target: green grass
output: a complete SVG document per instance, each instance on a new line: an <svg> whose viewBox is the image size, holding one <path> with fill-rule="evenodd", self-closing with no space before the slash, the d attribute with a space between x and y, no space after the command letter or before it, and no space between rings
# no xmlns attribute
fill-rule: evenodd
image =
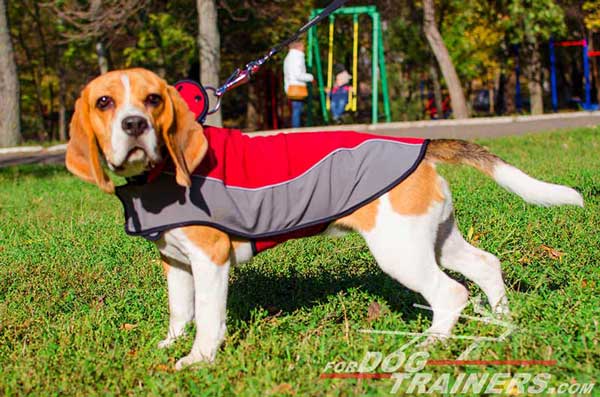
<svg viewBox="0 0 600 397"><path fill-rule="evenodd" d="M389 395L393 380L318 380L328 361L360 361L368 349L391 353L410 339L406 337L359 334L362 328L423 332L431 321L429 313L412 306L424 300L380 272L359 236L351 235L337 240L319 237L289 242L232 270L228 306L228 335L213 365L201 365L179 372L171 371L175 361L191 349L192 336L183 337L171 350L157 350L156 343L164 337L168 322L166 285L155 247L142 239L125 236L119 201L72 177L60 166L31 166L0 169L0 394L13 395L295 395ZM442 173L451 183L460 229L480 247L500 257L517 332L503 343L486 342L469 357L475 359L557 359L555 367L518 368L469 367L468 371L551 373L553 385L565 382L597 382L599 373L600 271L599 267L600 183L600 128L480 141L503 158L539 178L576 187L585 196L586 208L537 208L504 191L478 172L464 167L442 167ZM461 320L454 333L469 335L497 335L501 330L496 326ZM455 340L430 349L432 359L454 359L469 343ZM369 318L368 308L375 301L381 306L381 315ZM442 367L432 371L457 375L462 368ZM473 296L482 293L472 283L466 282Z"/></svg>

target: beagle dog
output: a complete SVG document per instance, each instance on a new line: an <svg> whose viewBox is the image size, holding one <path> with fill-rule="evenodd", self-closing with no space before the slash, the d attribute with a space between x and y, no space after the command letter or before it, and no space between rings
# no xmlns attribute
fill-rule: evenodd
<svg viewBox="0 0 600 397"><path fill-rule="evenodd" d="M467 289L442 271L441 267L459 272L482 288L495 314L506 315L509 309L499 260L493 255L467 243L461 235L454 220L451 194L447 183L436 171L436 163L467 164L488 175L500 185L530 203L544 206L561 205L583 206L582 196L571 188L536 180L476 144L457 140L431 140L422 160L410 175L385 193L349 214L331 222L324 233L336 235L353 230L362 235L381 269L406 287L421 294L433 310L429 342L449 336L468 298ZM184 188L192 185L191 174L201 163L207 151L207 140L203 134L203 129L176 90L152 72L140 68L110 72L95 79L86 86L76 103L66 156L66 167L77 177L95 184L109 194L116 190L105 168L122 177L134 177L155 169L167 159L173 164L176 183ZM166 348L184 333L186 324L195 320L196 333L191 352L176 363L177 369L202 361L212 362L226 334L226 305L230 265L249 261L254 254L249 241L213 227L193 225L173 228L164 232L156 242L167 278L170 314L168 333L157 347Z"/></svg>

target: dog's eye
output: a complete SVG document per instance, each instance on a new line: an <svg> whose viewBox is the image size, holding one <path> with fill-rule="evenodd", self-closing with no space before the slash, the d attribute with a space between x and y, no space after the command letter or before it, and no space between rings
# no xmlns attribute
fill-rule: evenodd
<svg viewBox="0 0 600 397"><path fill-rule="evenodd" d="M112 107L114 104L114 100L109 96L102 96L97 100L96 105L97 108L103 111L108 109Z"/></svg>
<svg viewBox="0 0 600 397"><path fill-rule="evenodd" d="M160 105L162 101L162 97L160 95L156 94L152 94L148 95L145 101L145 104L148 106L156 107L156 106Z"/></svg>

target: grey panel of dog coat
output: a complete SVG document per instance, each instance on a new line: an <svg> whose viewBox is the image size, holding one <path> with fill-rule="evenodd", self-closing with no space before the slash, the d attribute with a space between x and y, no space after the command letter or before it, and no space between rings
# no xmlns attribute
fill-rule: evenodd
<svg viewBox="0 0 600 397"><path fill-rule="evenodd" d="M388 191L412 173L424 156L427 140L383 137L349 132L295 134L256 138L245 136L236 131L212 128L204 130L210 145L207 158L193 174L191 188L180 187L176 182L173 170L165 171L149 183L131 183L117 188L117 194L123 204L125 212L125 229L128 234L155 240L166 230L187 225L207 225L237 236L252 240L269 238L330 222L347 215ZM310 165L297 166L317 142L323 142L319 147L326 146ZM271 178L277 183L262 183ZM305 141L298 135L307 135Z"/></svg>

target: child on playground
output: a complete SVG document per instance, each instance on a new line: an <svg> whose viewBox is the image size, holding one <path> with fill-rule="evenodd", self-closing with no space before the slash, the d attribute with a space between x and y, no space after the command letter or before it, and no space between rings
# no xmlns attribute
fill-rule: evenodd
<svg viewBox="0 0 600 397"><path fill-rule="evenodd" d="M334 121L339 122L342 116L345 112L346 107L349 101L349 94L351 89L350 82L352 77L343 65L339 64L335 64L334 71L336 76L334 85L332 88L330 93L331 113Z"/></svg>

